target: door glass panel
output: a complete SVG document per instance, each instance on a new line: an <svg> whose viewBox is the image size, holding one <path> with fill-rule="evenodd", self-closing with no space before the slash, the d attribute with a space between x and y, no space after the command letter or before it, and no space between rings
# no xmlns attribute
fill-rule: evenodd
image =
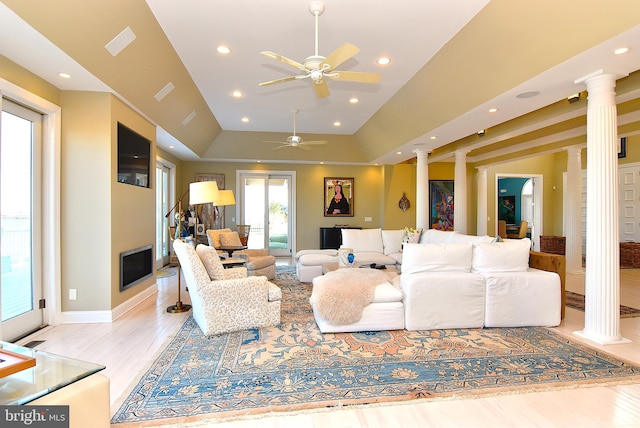
<svg viewBox="0 0 640 428"><path fill-rule="evenodd" d="M271 254L278 256L286 256L290 255L289 230L289 208L290 186L288 177L270 177L268 191L269 211L268 245Z"/></svg>
<svg viewBox="0 0 640 428"><path fill-rule="evenodd" d="M267 177L251 177L244 180L244 201L243 224L250 224L250 230L248 244L248 248L253 249L261 249L265 248L265 225L266 213L265 204L266 198L265 193Z"/></svg>
<svg viewBox="0 0 640 428"><path fill-rule="evenodd" d="M169 219L164 216L169 211L169 168L159 163L156 166L156 268L158 269L169 263L169 233L168 235Z"/></svg>
<svg viewBox="0 0 640 428"><path fill-rule="evenodd" d="M1 118L0 157L0 204L1 280L2 322L30 311L34 310L34 298L32 266L32 180L31 176L32 128L32 122L4 111Z"/></svg>

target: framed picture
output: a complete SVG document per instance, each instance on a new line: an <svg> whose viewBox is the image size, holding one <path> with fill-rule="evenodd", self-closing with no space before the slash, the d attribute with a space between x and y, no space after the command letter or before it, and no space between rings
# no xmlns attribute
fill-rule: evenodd
<svg viewBox="0 0 640 428"><path fill-rule="evenodd" d="M446 231L454 230L454 180L430 180L429 184L430 204L430 210L431 228L434 229Z"/></svg>
<svg viewBox="0 0 640 428"><path fill-rule="evenodd" d="M619 140L618 149L618 158L625 158L626 156L627 142L627 138L622 136Z"/></svg>
<svg viewBox="0 0 640 428"><path fill-rule="evenodd" d="M504 220L508 224L515 224L516 204L516 200L515 196L498 196L498 220Z"/></svg>
<svg viewBox="0 0 640 428"><path fill-rule="evenodd" d="M223 229L225 226L225 207L217 207L212 204L202 204L198 206L198 212L199 222L204 226L204 230L213 229ZM219 191L225 188L225 174L211 174L197 173L195 177L195 182L206 181L216 181Z"/></svg>
<svg viewBox="0 0 640 428"><path fill-rule="evenodd" d="M324 177L324 217L354 217L354 178Z"/></svg>

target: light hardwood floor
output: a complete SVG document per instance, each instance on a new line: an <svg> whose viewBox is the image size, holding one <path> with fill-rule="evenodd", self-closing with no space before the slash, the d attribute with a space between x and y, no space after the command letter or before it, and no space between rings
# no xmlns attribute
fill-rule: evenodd
<svg viewBox="0 0 640 428"><path fill-rule="evenodd" d="M216 422L216 427L253 427L259 424L262 428L295 427L428 427L640 427L640 384L629 384L513 394L471 399L449 399L406 402L395 404L326 409L290 414L273 414L242 420ZM112 413L116 411L121 401L144 370L187 318L190 313L172 314L166 313L166 307L175 303L177 292L177 276L158 279L159 293L111 324L77 324L48 327L20 341L20 345L33 340L44 340L39 349L101 364L107 367L102 373L110 378ZM584 328L584 313L567 307L566 319L554 330L624 359L640 364L640 317L621 319L621 334L632 343L618 345L600 346L584 341L572 333ZM621 304L640 308L640 270L621 270ZM567 289L581 293L584 288L584 275L567 275ZM188 294L182 292L183 301L188 303ZM278 264L289 264L288 260L279 260ZM207 422L196 426L210 426Z"/></svg>

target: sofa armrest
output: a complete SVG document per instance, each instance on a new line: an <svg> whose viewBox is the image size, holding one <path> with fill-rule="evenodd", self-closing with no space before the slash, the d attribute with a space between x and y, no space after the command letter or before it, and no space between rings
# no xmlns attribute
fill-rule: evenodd
<svg viewBox="0 0 640 428"><path fill-rule="evenodd" d="M566 267L566 263L565 256L561 255L531 251L530 250L529 266L533 268L556 273L559 275L561 283L561 318L564 319L565 313L565 302L566 298L565 293Z"/></svg>
<svg viewBox="0 0 640 428"><path fill-rule="evenodd" d="M246 267L242 266L238 267L229 268L224 270L224 278L225 280L230 279L236 279L247 278L248 276L248 272Z"/></svg>

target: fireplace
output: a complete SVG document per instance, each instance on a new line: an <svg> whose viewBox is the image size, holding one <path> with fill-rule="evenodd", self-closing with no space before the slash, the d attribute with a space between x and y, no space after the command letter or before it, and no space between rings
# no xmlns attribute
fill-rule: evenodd
<svg viewBox="0 0 640 428"><path fill-rule="evenodd" d="M120 291L123 291L148 278L153 275L153 245L146 246L120 253Z"/></svg>

